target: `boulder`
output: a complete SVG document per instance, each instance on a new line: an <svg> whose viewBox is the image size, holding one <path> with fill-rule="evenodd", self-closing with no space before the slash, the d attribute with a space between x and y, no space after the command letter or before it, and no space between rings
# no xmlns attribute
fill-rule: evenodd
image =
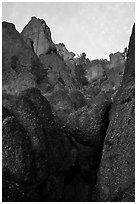
<svg viewBox="0 0 137 204"><path fill-rule="evenodd" d="M20 124L21 124L23 129L27 134L29 141L30 139L31 147L32 151L34 151L34 156L36 160L37 175L37 179L41 179L38 177L43 177L47 176L47 167L46 163L47 159L46 142L46 136L45 136L41 122L38 117L37 115L37 111L33 104L28 98L24 96L20 96L16 97L15 96L3 95L3 106L7 108L16 118ZM42 174L43 172L43 176Z"/></svg>
<svg viewBox="0 0 137 204"><path fill-rule="evenodd" d="M94 198L91 199L96 201L111 202L109 201L117 202L115 201L124 202L135 202L135 24L133 27L132 33L129 44L128 53L122 85L117 94L114 100L112 108L110 114L110 120L109 125L105 139L104 144L102 156L99 170L97 182L95 190L96 193Z"/></svg>
<svg viewBox="0 0 137 204"><path fill-rule="evenodd" d="M28 193L31 193L31 187L33 192L37 192L39 201L58 201L61 199L62 191L64 184L64 180L65 172L69 171L70 167L74 164L76 156L76 152L70 144L70 142L66 135L60 127L55 124L53 116L50 105L46 98L42 96L39 90L34 88L26 90L22 92L17 96L13 96L8 94L3 94L3 106L6 108L4 109L9 111L12 116L8 116L4 119L3 124L3 149L3 156L4 160L3 164L8 170L14 176L11 182L9 180L5 180L6 184L9 188L13 181L13 186L16 182L19 183L20 188L28 188ZM13 187L13 192L16 194L18 202L18 189ZM9 167L12 162L12 168ZM12 196L11 199L12 202Z"/></svg>
<svg viewBox="0 0 137 204"><path fill-rule="evenodd" d="M52 40L51 36L51 32L49 27L48 27L46 23L43 19L35 18L37 17L32 17L28 24L25 27L21 33L22 36L24 40L30 47L38 56L41 54L48 54L52 52L56 52L56 47Z"/></svg>
<svg viewBox="0 0 137 204"><path fill-rule="evenodd" d="M106 133L106 131L108 124L108 114L110 106L110 102L106 97L104 93L101 93L97 95L91 104L82 108L78 109L78 111L75 111L70 114L66 120L64 126L65 124L65 129L67 133L75 138L79 143L84 144L89 146L93 146L102 144L103 141Z"/></svg>

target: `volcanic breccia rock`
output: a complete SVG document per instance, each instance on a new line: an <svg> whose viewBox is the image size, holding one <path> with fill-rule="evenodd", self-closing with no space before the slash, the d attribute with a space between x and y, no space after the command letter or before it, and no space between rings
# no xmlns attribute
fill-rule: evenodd
<svg viewBox="0 0 137 204"><path fill-rule="evenodd" d="M47 25L45 21L43 19L35 18L37 17L32 17L28 24L25 27L21 33L22 36L25 41L34 51L38 56L41 54L48 54L52 52L56 52L56 47L53 42L51 37L51 33L50 29Z"/></svg>

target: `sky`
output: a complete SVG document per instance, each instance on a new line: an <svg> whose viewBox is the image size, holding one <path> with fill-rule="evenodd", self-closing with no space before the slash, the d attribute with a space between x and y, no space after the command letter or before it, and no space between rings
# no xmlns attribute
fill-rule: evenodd
<svg viewBox="0 0 137 204"><path fill-rule="evenodd" d="M13 22L20 33L26 25L30 20L32 16L34 16L45 20L51 31L52 39L54 43L64 43L68 50L78 54L85 52L87 57L91 60L96 59L109 59L109 54L114 53L118 51L123 52L125 47L128 47L129 40L134 22L135 22L135 2L38 2L2 2L2 21Z"/></svg>

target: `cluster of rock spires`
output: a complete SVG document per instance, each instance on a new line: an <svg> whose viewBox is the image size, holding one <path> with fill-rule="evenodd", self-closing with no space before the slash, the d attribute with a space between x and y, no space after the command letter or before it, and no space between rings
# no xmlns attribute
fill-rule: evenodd
<svg viewBox="0 0 137 204"><path fill-rule="evenodd" d="M2 188L3 201L17 202L24 201L32 202L43 201L75 201L80 202L91 201L114 201L127 202L135 200L135 174L134 170L135 166L135 140L134 136L135 120L135 32L135 26L134 24L129 44L129 48L122 53L118 52L110 55L110 61L104 60L96 60L90 61L83 52L78 58L73 52L68 51L63 43L57 44L53 43L50 30L44 20L32 17L30 22L26 26L20 34L12 23L2 22L2 77L3 83L2 87L3 91L2 103L3 107L2 112L3 149L2 176Z"/></svg>

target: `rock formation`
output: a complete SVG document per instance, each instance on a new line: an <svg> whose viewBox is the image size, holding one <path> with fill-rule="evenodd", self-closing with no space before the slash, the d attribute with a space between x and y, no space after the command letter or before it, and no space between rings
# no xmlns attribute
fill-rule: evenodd
<svg viewBox="0 0 137 204"><path fill-rule="evenodd" d="M76 81L71 73L71 72L70 68L66 65L64 61L61 57L54 53L50 54L42 55L39 56L40 60L44 68L47 72L47 79L50 87L53 88L54 88L55 85L59 85L59 84L68 89L74 88L77 84L77 81Z"/></svg>
<svg viewBox="0 0 137 204"><path fill-rule="evenodd" d="M34 51L38 56L41 54L48 54L52 52L56 52L56 47L52 41L51 34L50 30L46 23L43 19L35 18L37 17L32 17L31 20L25 27L21 33L22 36L24 40Z"/></svg>
<svg viewBox="0 0 137 204"><path fill-rule="evenodd" d="M135 81L134 83L135 77L135 25L134 25L131 36L128 50L128 54L126 64L124 76L122 83L122 86L118 92L114 100L114 103L111 110L109 126L107 132L104 143L103 152L99 170L98 175L97 186L96 184L97 198L94 200L103 201L112 201L117 202L115 201L126 202L135 202Z"/></svg>
<svg viewBox="0 0 137 204"><path fill-rule="evenodd" d="M75 54L73 52L69 52L63 43L58 43L60 44L56 44L57 52L65 61L70 60L72 60L74 58Z"/></svg>
<svg viewBox="0 0 137 204"><path fill-rule="evenodd" d="M11 94L16 94L23 90L24 90L31 87L36 87L37 85L37 81L41 81L44 77L45 76L45 72L38 58L24 41L18 32L13 24L5 22L3 22L2 25L2 42L3 40L2 47L2 79L3 91L13 93Z"/></svg>
<svg viewBox="0 0 137 204"><path fill-rule="evenodd" d="M134 122L135 118L134 114L135 104L135 47L135 28L133 28L128 50L128 55L126 56L127 50L123 53L118 52L110 55L110 61L104 60L88 60L84 52L79 57L74 57L74 53L68 51L63 43L55 45L52 41L50 29L46 24L44 20L32 17L30 21L20 34L16 30L14 25L3 21L2 66L2 77L3 81L2 100L2 129L3 133L2 142L2 154L3 158L2 167L2 194L4 202L68 202L115 201L134 201L134 139Z"/></svg>
<svg viewBox="0 0 137 204"><path fill-rule="evenodd" d="M107 114L110 107L110 102L106 97L104 93L100 93L100 94L96 96L92 103L88 106L85 106L77 111L70 114L67 119L65 126L66 127L66 131L71 135L80 143L85 144L89 146L93 146L97 144L98 145L103 142L104 138L106 133L105 132L107 128L108 122L108 118Z"/></svg>
<svg viewBox="0 0 137 204"><path fill-rule="evenodd" d="M58 201L62 193L63 183L63 172L69 169L75 160L75 157L71 152L73 148L70 145L69 141L63 132L56 126L51 110L49 103L40 93L40 91L36 89L28 89L17 97L13 97L8 95L4 95L3 98L4 104L3 102L4 107L8 109L12 115L11 117L7 116L3 122L3 169L8 169L4 171L9 172L9 177L6 178L10 186L11 185L10 176L12 177L12 182L19 182L21 189L29 183L28 190L29 194L32 188L37 194L37 188L38 188L41 202L43 198L48 201L52 199ZM10 191L5 195L3 201L13 201L8 199ZM19 200L17 191L15 194L16 199L14 198L17 202ZM42 187L42 192L39 191ZM24 197L22 201L24 201Z"/></svg>
<svg viewBox="0 0 137 204"><path fill-rule="evenodd" d="M90 64L90 66L88 63L86 70L87 74L86 72L86 77L90 83L91 82L94 81L96 79L102 78L104 73L103 74L104 71L102 66L99 60L93 60Z"/></svg>
<svg viewBox="0 0 137 204"><path fill-rule="evenodd" d="M126 54L124 51L123 53L117 52L118 53L111 54L109 55L110 61L110 63L109 68L112 69L110 68L118 66L124 63L125 61Z"/></svg>

